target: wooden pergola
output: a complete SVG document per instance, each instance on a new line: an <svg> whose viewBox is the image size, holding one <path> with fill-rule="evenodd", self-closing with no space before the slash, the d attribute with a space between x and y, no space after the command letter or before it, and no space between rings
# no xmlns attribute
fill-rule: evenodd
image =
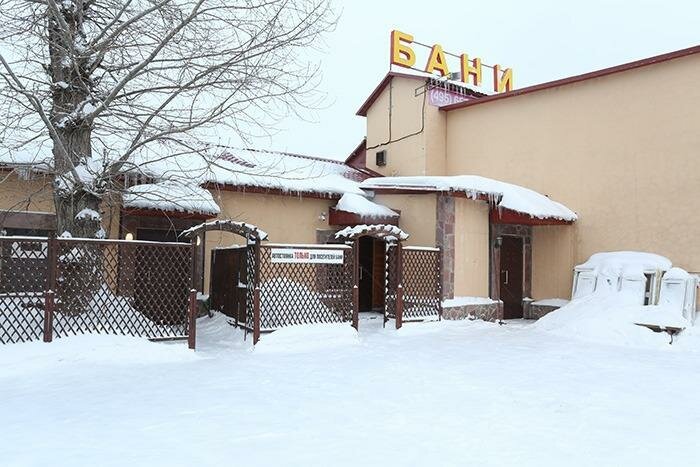
<svg viewBox="0 0 700 467"><path fill-rule="evenodd" d="M210 231L223 231L233 233L241 236L245 238L249 241L262 241L267 240L268 234L254 225L243 222L228 220L217 220L206 222L193 227L181 233L184 238L195 239L199 234Z"/></svg>

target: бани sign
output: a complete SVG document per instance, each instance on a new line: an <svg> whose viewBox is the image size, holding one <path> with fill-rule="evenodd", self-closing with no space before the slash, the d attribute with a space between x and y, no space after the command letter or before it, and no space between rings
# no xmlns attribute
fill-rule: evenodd
<svg viewBox="0 0 700 467"><path fill-rule="evenodd" d="M493 86L493 92L504 92L513 90L513 72L511 68L503 68L497 64L492 66L483 64L479 57L470 58L466 53L456 55L444 51L441 45L437 44L430 46L414 41L413 36L394 29L391 33L391 49L390 64L426 72L432 74L436 73L443 77L449 76L451 72L447 57L452 56L459 60L459 70L453 71L460 71L460 78L462 82L472 84L479 87L483 86L483 68L492 68ZM416 68L416 53L412 46L413 44L431 49L424 69Z"/></svg>

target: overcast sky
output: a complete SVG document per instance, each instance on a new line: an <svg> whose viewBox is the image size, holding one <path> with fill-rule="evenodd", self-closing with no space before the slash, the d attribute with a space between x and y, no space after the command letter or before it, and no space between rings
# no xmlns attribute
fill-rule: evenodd
<svg viewBox="0 0 700 467"><path fill-rule="evenodd" d="M282 131L271 138L261 138L252 142L258 147L343 159L365 135L365 119L354 114L388 70L389 34L393 28L412 34L417 42L441 44L446 51L480 56L488 64L498 63L513 68L516 88L577 74L700 44L700 1L647 0L523 1L510 0L489 2L435 1L336 0L336 5L342 13L337 29L326 37L325 51L321 56L323 75L320 89L327 95L328 105L306 122L291 118L282 123Z"/></svg>

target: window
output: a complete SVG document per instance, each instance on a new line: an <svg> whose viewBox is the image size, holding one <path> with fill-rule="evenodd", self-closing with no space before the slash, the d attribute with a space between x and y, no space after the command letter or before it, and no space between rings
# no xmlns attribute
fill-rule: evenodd
<svg viewBox="0 0 700 467"><path fill-rule="evenodd" d="M386 150L376 151L376 165L379 166L386 166L387 161L387 157Z"/></svg>

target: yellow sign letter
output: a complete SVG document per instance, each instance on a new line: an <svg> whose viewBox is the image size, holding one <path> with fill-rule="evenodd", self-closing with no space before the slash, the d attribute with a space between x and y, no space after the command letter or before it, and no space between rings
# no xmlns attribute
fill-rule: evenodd
<svg viewBox="0 0 700 467"><path fill-rule="evenodd" d="M449 72L445 54L442 48L439 44L436 44L432 47L430 55L428 59L425 71L429 73L433 73L434 71L438 71L442 77L449 75Z"/></svg>
<svg viewBox="0 0 700 467"><path fill-rule="evenodd" d="M493 68L494 78L494 91L497 92L511 91L513 87L513 76L512 69L508 68L502 71L500 65L496 64Z"/></svg>
<svg viewBox="0 0 700 467"><path fill-rule="evenodd" d="M413 36L396 30L391 30L391 63L400 66L410 68L414 66L416 60L416 56L412 48L407 45L413 43Z"/></svg>
<svg viewBox="0 0 700 467"><path fill-rule="evenodd" d="M482 78L482 73L481 58L475 58L470 62L469 58L467 54L461 54L461 78L462 82L467 83L469 82L469 77L471 77L472 81L475 86L481 86Z"/></svg>

